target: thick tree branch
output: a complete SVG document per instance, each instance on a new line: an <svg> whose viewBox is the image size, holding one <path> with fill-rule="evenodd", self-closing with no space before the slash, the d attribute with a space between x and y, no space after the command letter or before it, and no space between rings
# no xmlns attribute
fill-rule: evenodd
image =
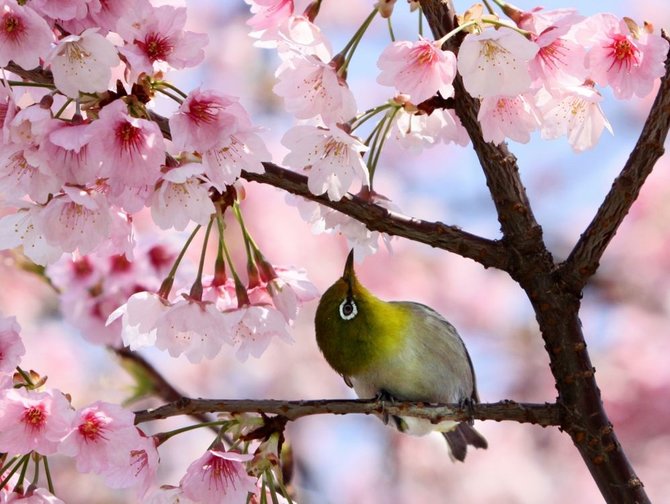
<svg viewBox="0 0 670 504"><path fill-rule="evenodd" d="M670 53L665 64L666 73L661 80L661 85L637 142L619 176L615 179L611 188L590 224L581 236L567 260L561 265L560 269L563 279L573 292L579 293L598 268L600 259L623 220L640 193L641 188L657 161L665 152L664 145L670 126Z"/></svg>
<svg viewBox="0 0 670 504"><path fill-rule="evenodd" d="M306 177L300 174L278 166L272 163L264 163L265 173L260 174L243 172L242 177L248 180L268 184L327 206L351 217L365 224L368 229L406 238L449 251L474 260L485 266L505 270L508 265L508 254L500 242L483 238L466 232L455 226L451 226L438 222L430 222L406 216L389 210L381 206L350 194L345 195L339 202L331 201L325 196L316 196L309 191Z"/></svg>
<svg viewBox="0 0 670 504"><path fill-rule="evenodd" d="M315 400L293 401L271 400L216 400L181 398L181 399L154 409L135 412L137 424L179 415L189 415L218 412L235 413L259 413L279 415L289 420L296 420L305 416L324 414L367 414L407 416L428 419L435 423L445 420L465 421L470 419L502 421L512 421L547 426L560 424L560 412L557 404L529 404L506 401L495 403L474 405L470 408L457 405L428 405L423 403L395 402L391 403L376 399L366 400Z"/></svg>

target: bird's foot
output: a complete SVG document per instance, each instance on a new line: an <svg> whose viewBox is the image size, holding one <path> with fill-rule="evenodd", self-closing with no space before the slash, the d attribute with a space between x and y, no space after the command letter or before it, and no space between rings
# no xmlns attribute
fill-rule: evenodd
<svg viewBox="0 0 670 504"><path fill-rule="evenodd" d="M462 409L466 409L468 413L468 417L467 422L470 426L474 424L474 409L475 401L472 400L472 398L467 397L460 400L458 404Z"/></svg>
<svg viewBox="0 0 670 504"><path fill-rule="evenodd" d="M389 415L385 410L385 401L392 405L396 402L397 398L385 390L380 390L377 395L376 399L381 402L381 418L384 424L388 426L389 418L392 418L394 422L397 429L401 432L405 432L408 428L407 424L401 417L394 415Z"/></svg>

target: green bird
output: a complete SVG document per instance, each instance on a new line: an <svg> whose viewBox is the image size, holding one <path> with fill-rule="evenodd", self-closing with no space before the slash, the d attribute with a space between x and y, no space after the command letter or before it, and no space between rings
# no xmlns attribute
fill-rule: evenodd
<svg viewBox="0 0 670 504"><path fill-rule="evenodd" d="M316 342L329 364L361 398L385 398L391 400L437 403L455 403L466 405L479 402L474 371L471 360L462 340L453 326L433 309L415 302L386 302L376 297L359 282L354 271L352 250L347 259L343 275L322 296L315 315ZM442 432L449 446L451 458L461 461L465 459L468 444L478 448L488 448L487 440L472 427L472 422L445 421L435 425L426 420L408 417L393 417L398 430L416 435L423 435L436 430Z"/></svg>

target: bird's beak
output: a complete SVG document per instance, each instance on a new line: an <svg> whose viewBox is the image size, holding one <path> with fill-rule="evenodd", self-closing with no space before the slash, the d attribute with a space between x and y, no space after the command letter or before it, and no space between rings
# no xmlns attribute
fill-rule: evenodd
<svg viewBox="0 0 670 504"><path fill-rule="evenodd" d="M354 266L354 250L352 249L349 254L347 258L342 278L348 283L351 284L351 281L355 275Z"/></svg>

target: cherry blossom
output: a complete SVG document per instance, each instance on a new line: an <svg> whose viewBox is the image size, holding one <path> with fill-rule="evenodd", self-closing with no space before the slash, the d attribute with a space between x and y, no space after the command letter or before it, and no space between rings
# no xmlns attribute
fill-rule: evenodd
<svg viewBox="0 0 670 504"><path fill-rule="evenodd" d="M535 107L533 96L519 95L515 97L497 96L482 98L478 119L481 125L484 141L500 144L507 138L522 143L527 143L530 139L530 133L539 128L541 123L539 114Z"/></svg>
<svg viewBox="0 0 670 504"><path fill-rule="evenodd" d="M51 52L47 59L50 65L56 87L67 96L77 98L80 92L101 92L107 90L110 82L112 68L119 64L120 60L114 45L98 33L96 28L91 28L84 31L80 36L70 35L60 40L58 44Z"/></svg>
<svg viewBox="0 0 670 504"><path fill-rule="evenodd" d="M454 90L452 83L456 73L456 56L450 51L442 51L436 42L421 38L416 42L403 41L393 42L381 54L376 65L382 70L376 81L381 84L394 87L401 93L409 95L412 102L417 104L432 97L439 92L444 99L453 96Z"/></svg>
<svg viewBox="0 0 670 504"><path fill-rule="evenodd" d="M68 431L69 424L74 413L64 395L58 390L50 390L43 392L30 391L23 388L0 390L0 451L7 453L20 454L26 454L34 450L43 455L49 455L56 452L60 440Z"/></svg>
<svg viewBox="0 0 670 504"><path fill-rule="evenodd" d="M332 57L332 49L329 40L324 36L319 27L304 16L292 16L278 28L276 44L280 54L290 54L290 50L303 54L314 55L322 61L330 61ZM256 45L267 47L274 44L267 42L257 42Z"/></svg>
<svg viewBox="0 0 670 504"><path fill-rule="evenodd" d="M120 436L113 451L113 463L101 470L100 474L104 477L106 484L112 488L126 488L135 487L139 497L143 497L155 479L159 461L159 457L154 437L147 437L137 429L135 429L136 436Z"/></svg>
<svg viewBox="0 0 670 504"><path fill-rule="evenodd" d="M88 145L93 136L89 123L78 121L66 121L54 119L47 123L39 147L38 155L40 160L40 167L63 183L83 185L95 182L100 173L100 163L92 160Z"/></svg>
<svg viewBox="0 0 670 504"><path fill-rule="evenodd" d="M588 39L592 45L586 59L591 79L599 84L611 86L617 98L627 99L633 96L646 97L652 90L654 80L665 73L665 61L668 51L668 42L661 37L635 25L632 21L621 20L610 14L598 14L584 21L577 35L583 42L588 32Z"/></svg>
<svg viewBox="0 0 670 504"><path fill-rule="evenodd" d="M32 160L36 159L34 153L13 144L0 146L0 193L11 199L18 199L27 194L34 202L45 203L52 193L58 192L62 184L61 180L43 171L44 167L40 162L32 163L27 159L26 155Z"/></svg>
<svg viewBox="0 0 670 504"><path fill-rule="evenodd" d="M251 121L248 114L236 98L215 91L196 88L188 96L180 106L176 113L170 117L169 121L173 143L177 149L191 151L205 151L219 145L222 137L227 137L241 129L245 130L251 128Z"/></svg>
<svg viewBox="0 0 670 504"><path fill-rule="evenodd" d="M246 22L252 28L251 36L262 41L271 41L276 39L279 27L292 17L294 12L294 0L245 0L245 2L251 6L251 13L254 15ZM268 47L261 43L260 46Z"/></svg>
<svg viewBox="0 0 670 504"><path fill-rule="evenodd" d="M134 425L134 417L133 413L115 404L98 401L77 411L73 419L69 433L64 436L59 447L59 453L75 457L77 470L81 472L91 472L100 473L109 468L114 463L118 444L126 444L135 442L138 438L137 430Z"/></svg>
<svg viewBox="0 0 670 504"><path fill-rule="evenodd" d="M142 291L134 294L128 298L127 302L110 314L107 320L107 326L120 317L122 317L122 339L124 344L132 350L156 344L157 323L170 306L165 299L154 293Z"/></svg>
<svg viewBox="0 0 670 504"><path fill-rule="evenodd" d="M184 353L189 361L195 363L199 362L204 358L211 359L219 353L223 344L230 341L229 328L236 320L232 320L231 317L237 319L234 315L225 315L217 309L215 303L207 301L198 301L185 295L166 309L157 324L155 346L159 349L168 351L171 356L177 357Z"/></svg>
<svg viewBox="0 0 670 504"><path fill-rule="evenodd" d="M209 189L200 176L203 169L202 164L190 163L171 169L162 176L159 186L152 197L151 212L154 222L162 229L168 229L172 227L179 231L184 230L191 220L202 225L207 225L211 216L215 212L215 208L209 196Z"/></svg>
<svg viewBox="0 0 670 504"><path fill-rule="evenodd" d="M585 85L568 88L560 96L545 96L538 100L538 106L542 112L543 121L541 131L542 138L549 139L567 135L568 140L573 149L578 152L591 148L596 144L605 128L612 133L612 128L602 111L599 104L603 97L591 86Z"/></svg>
<svg viewBox="0 0 670 504"><path fill-rule="evenodd" d="M236 357L242 362L246 361L250 355L256 358L260 357L265 351L274 337L278 337L287 342L293 342L288 326L283 314L272 306L254 305L247 305L228 313L236 316L238 320L231 323L232 344L237 346Z"/></svg>
<svg viewBox="0 0 670 504"><path fill-rule="evenodd" d="M532 81L529 72L529 61L535 56L539 49L538 45L528 40L521 34L511 29L488 29L479 34L468 34L464 39L459 49L458 62L458 70L462 77L464 85L471 95L479 97L487 97L499 95L512 96L526 92L530 87Z"/></svg>
<svg viewBox="0 0 670 504"><path fill-rule="evenodd" d="M246 131L240 131L223 140L219 145L204 152L202 160L205 174L216 189L223 190L226 185L232 185L238 178L243 170L252 173L264 173L262 162L271 159L271 155L260 137L250 129Z"/></svg>
<svg viewBox="0 0 670 504"><path fill-rule="evenodd" d="M14 213L0 218L0 250L7 250L22 246L24 254L36 264L45 265L55 261L64 253L60 248L50 245L45 238L41 223L41 217L42 207L35 205L27 205Z"/></svg>
<svg viewBox="0 0 670 504"><path fill-rule="evenodd" d="M338 75L334 66L324 62L316 56L309 54L300 54L293 51L287 51L279 54L285 59L275 74L277 81L273 89L276 94L284 99L285 109L299 119L310 119L319 116L326 122L344 122L350 119L356 114L357 108L353 94L344 81Z"/></svg>
<svg viewBox="0 0 670 504"><path fill-rule="evenodd" d="M126 104L121 100L117 100L100 110L100 118L92 123L90 131L92 138L89 144L89 149L94 162L100 162L103 177L107 175L112 197L122 196L129 188L141 188L145 186L153 186L160 176L160 170L165 158L165 147L162 135L158 126L155 122L132 117L128 114Z"/></svg>
<svg viewBox="0 0 670 504"><path fill-rule="evenodd" d="M354 180L358 179L364 185L369 185L369 174L366 166L362 159L361 153L369 149L358 139L348 134L337 126L328 129L312 126L300 125L294 127L285 133L281 143L291 151L284 157L284 163L296 169L308 168L308 187L312 193L319 195L327 192L329 198L334 201L340 200L349 189Z"/></svg>
<svg viewBox="0 0 670 504"><path fill-rule="evenodd" d="M53 495L44 488L35 488L31 486L27 489L25 493L18 493L14 491L5 495L0 492L0 503L5 504L15 503L26 504L65 504L65 502Z"/></svg>
<svg viewBox="0 0 670 504"><path fill-rule="evenodd" d="M425 148L432 147L441 141L445 143L456 143L460 145L467 145L469 138L460 121L453 111L436 109L429 114L421 113L409 113L402 107L396 115L396 121L393 136L400 146L414 152L420 152Z"/></svg>
<svg viewBox="0 0 670 504"><path fill-rule="evenodd" d="M91 0L31 0L30 5L38 12L47 17L64 21L83 18L87 13L87 4Z"/></svg>
<svg viewBox="0 0 670 504"><path fill-rule="evenodd" d="M54 37L48 24L29 6L19 5L13 0L0 0L0 11L2 15L0 22L0 67L6 67L10 60L26 69L31 69L39 65L39 58L49 52Z"/></svg>
<svg viewBox="0 0 670 504"><path fill-rule="evenodd" d="M204 504L235 504L247 502L248 493L256 493L256 479L248 475L243 463L253 459L252 454L244 454L216 449L210 449L199 458L190 464L180 484L184 495L196 502Z"/></svg>
<svg viewBox="0 0 670 504"><path fill-rule="evenodd" d="M135 81L142 72L153 76L154 71L166 71L169 67L180 69L197 65L204 59L204 47L208 42L208 36L184 30L187 15L185 7L176 7L165 5L155 7L148 3L142 2L125 11L117 25L117 31L127 43L120 51L128 61L132 70L130 81Z"/></svg>
<svg viewBox="0 0 670 504"><path fill-rule="evenodd" d="M0 373L13 373L15 368L19 365L21 358L25 353L25 348L20 336L20 326L16 321L15 317L4 317L0 316Z"/></svg>
<svg viewBox="0 0 670 504"><path fill-rule="evenodd" d="M40 214L42 230L48 243L66 252L73 252L77 249L80 254L86 254L92 251L110 236L111 220L109 207L103 195L71 187L66 186L62 188L64 193L50 200Z"/></svg>

